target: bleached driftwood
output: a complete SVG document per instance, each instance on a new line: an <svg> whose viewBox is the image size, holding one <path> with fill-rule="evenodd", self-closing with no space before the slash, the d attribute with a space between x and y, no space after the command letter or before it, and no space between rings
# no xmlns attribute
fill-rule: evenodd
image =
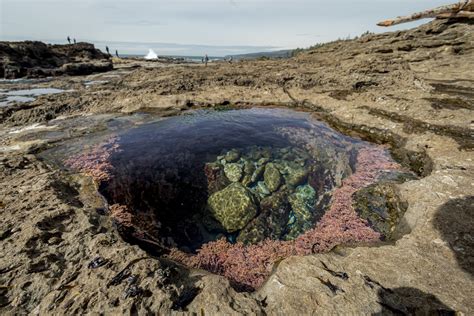
<svg viewBox="0 0 474 316"><path fill-rule="evenodd" d="M474 0L464 0L457 3L438 7L409 15L395 18L396 19L386 20L378 23L377 25L386 27L394 25L413 21L425 18L467 18L474 18Z"/></svg>

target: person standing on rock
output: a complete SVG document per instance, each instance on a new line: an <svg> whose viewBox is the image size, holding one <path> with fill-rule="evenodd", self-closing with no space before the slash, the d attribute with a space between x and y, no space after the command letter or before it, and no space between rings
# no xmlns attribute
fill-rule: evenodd
<svg viewBox="0 0 474 316"><path fill-rule="evenodd" d="M118 50L115 50L115 54L117 58L120 58L118 52Z"/></svg>
<svg viewBox="0 0 474 316"><path fill-rule="evenodd" d="M71 39L68 35L67 40L70 45L71 43Z"/></svg>
<svg viewBox="0 0 474 316"><path fill-rule="evenodd" d="M75 45L76 43L76 39L74 37L73 42Z"/></svg>
<svg viewBox="0 0 474 316"><path fill-rule="evenodd" d="M109 48L107 45L106 47L106 51L109 56L110 54Z"/></svg>
<svg viewBox="0 0 474 316"><path fill-rule="evenodd" d="M209 63L209 58L207 54L206 54L204 58L205 65L207 68L208 61Z"/></svg>

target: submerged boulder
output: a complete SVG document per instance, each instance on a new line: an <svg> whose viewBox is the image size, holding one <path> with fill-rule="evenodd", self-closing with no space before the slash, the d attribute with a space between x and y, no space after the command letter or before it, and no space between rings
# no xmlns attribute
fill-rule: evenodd
<svg viewBox="0 0 474 316"><path fill-rule="evenodd" d="M213 215L223 226L228 232L235 232L245 227L257 214L257 206L255 202L255 199L252 193L240 183L236 182L231 184L224 189L211 195L208 200L208 205L210 210Z"/></svg>
<svg viewBox="0 0 474 316"><path fill-rule="evenodd" d="M230 163L238 161L240 157L240 152L236 149L232 149L225 154L224 159L228 162Z"/></svg>
<svg viewBox="0 0 474 316"><path fill-rule="evenodd" d="M316 191L309 185L303 185L296 188L295 193L291 194L288 199L291 206L292 211L288 223L288 233L285 239L290 240L295 238L303 232L313 226L314 220L314 212L316 200Z"/></svg>
<svg viewBox="0 0 474 316"><path fill-rule="evenodd" d="M268 163L265 168L264 176L264 180L266 185L270 192L274 192L277 191L281 184L281 175L278 169L274 163Z"/></svg>
<svg viewBox="0 0 474 316"><path fill-rule="evenodd" d="M285 190L281 190L273 194L262 199L260 203L260 214L247 225L238 235L237 240L246 244L254 244L267 238L275 240L280 239L284 232L285 226L288 220L290 210L290 206L288 200L288 192Z"/></svg>

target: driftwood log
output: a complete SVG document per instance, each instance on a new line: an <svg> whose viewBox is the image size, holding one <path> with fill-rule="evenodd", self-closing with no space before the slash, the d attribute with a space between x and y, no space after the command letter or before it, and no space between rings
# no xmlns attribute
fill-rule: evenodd
<svg viewBox="0 0 474 316"><path fill-rule="evenodd" d="M474 18L474 0L464 0L454 4L446 5L405 16L398 17L394 19L382 21L376 24L379 26L385 26L385 27L399 24L413 21L425 18L436 18L440 19L453 18Z"/></svg>

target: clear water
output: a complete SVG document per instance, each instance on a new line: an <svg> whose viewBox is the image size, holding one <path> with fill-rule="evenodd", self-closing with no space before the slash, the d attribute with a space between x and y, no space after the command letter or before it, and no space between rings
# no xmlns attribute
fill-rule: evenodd
<svg viewBox="0 0 474 316"><path fill-rule="evenodd" d="M139 126L120 133L117 144L120 150L112 154L109 161L113 167L111 180L101 184L101 192L111 204L127 205L149 228L151 222L156 227L148 229L149 236L161 241L188 251L194 251L204 243L224 236L231 242L255 243L266 238L291 240L314 225L321 217L327 207L331 190L338 185L343 178L350 174L356 147L362 142L340 134L314 119L307 113L281 109L254 108L243 110L217 111L200 111ZM210 203L211 195L218 194L216 200L228 198L221 192L232 184L251 197L252 205L247 211L252 212L245 221L235 227L227 225L227 213L219 217L214 210L222 208L223 201ZM269 162L278 168L280 176L279 184L271 191L271 182L264 173L249 180L259 167L269 168ZM213 168L220 170L219 179L215 182L209 172ZM231 180L231 168L240 169L241 176ZM239 157L225 161L225 157L236 151ZM280 193L285 197L281 201L273 201ZM301 179L291 173L306 173ZM262 225L266 225L266 229L258 229Z"/></svg>
<svg viewBox="0 0 474 316"><path fill-rule="evenodd" d="M7 106L13 102L17 102L22 103L31 102L35 100L35 97L43 95L51 94L55 94L65 92L65 90L52 88L32 88L34 89L14 90L9 91L5 90L0 90L0 106Z"/></svg>
<svg viewBox="0 0 474 316"><path fill-rule="evenodd" d="M61 93L65 91L65 90L53 88L31 88L33 89L18 90L14 90L6 92L1 93L10 96L38 96L42 95L51 94Z"/></svg>

